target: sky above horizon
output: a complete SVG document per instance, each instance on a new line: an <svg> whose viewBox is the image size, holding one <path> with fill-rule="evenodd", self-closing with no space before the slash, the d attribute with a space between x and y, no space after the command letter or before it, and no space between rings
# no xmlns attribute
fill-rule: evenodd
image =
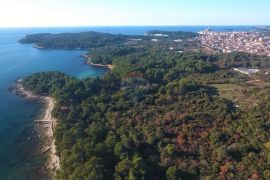
<svg viewBox="0 0 270 180"><path fill-rule="evenodd" d="M0 0L0 27L41 27L78 26L115 26L164 25L270 25L270 15L269 10L270 4L270 0L165 0L79 0Z"/></svg>

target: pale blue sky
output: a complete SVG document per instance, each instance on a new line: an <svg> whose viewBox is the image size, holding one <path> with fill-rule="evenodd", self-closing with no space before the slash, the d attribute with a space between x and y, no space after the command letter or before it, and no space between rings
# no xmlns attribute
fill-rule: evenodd
<svg viewBox="0 0 270 180"><path fill-rule="evenodd" d="M270 5L270 0L0 0L0 27L29 27L52 26L115 26L120 25L124 26L135 25L270 25L270 15L269 11Z"/></svg>

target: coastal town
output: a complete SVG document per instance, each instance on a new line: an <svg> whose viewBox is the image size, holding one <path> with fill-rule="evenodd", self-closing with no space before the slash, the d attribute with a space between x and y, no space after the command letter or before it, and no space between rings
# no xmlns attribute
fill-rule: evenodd
<svg viewBox="0 0 270 180"><path fill-rule="evenodd" d="M269 33L257 32L250 31L246 32L238 32L234 31L226 32L215 32L208 28L208 29L199 32L199 37L198 35L197 39L202 45L204 47L210 50L211 50L224 53L236 52L234 51L246 52L254 54L266 56L270 56L270 37Z"/></svg>

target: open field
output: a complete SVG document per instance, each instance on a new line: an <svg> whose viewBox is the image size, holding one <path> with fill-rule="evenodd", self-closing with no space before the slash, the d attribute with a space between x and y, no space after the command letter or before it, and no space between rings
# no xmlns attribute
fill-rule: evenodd
<svg viewBox="0 0 270 180"><path fill-rule="evenodd" d="M217 88L218 92L220 96L233 102L234 102L235 106L238 107L243 110L247 110L257 105L258 101L257 95L259 91L267 87L268 85L270 88L270 82L266 82L258 80L254 80L252 81L248 81L244 83L236 83L216 84L212 84L213 87Z"/></svg>

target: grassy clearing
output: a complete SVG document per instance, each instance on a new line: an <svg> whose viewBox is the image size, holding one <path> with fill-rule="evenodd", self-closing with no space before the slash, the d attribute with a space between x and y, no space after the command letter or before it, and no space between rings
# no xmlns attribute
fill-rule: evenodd
<svg viewBox="0 0 270 180"><path fill-rule="evenodd" d="M217 88L218 92L220 96L233 102L234 102L235 106L245 111L257 105L258 101L257 94L260 90L268 86L270 86L270 82L265 82L258 80L254 80L252 81L248 81L244 83L236 83L216 84L212 84L213 87Z"/></svg>

